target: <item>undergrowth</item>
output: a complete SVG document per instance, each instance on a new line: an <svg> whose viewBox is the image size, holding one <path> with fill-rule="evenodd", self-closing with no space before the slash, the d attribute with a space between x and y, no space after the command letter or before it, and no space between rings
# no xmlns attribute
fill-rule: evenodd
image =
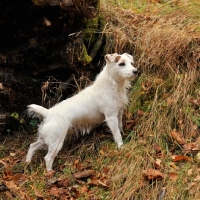
<svg viewBox="0 0 200 200"><path fill-rule="evenodd" d="M200 98L200 82L199 78L200 56L200 34L199 13L200 3L197 1L129 1L117 0L119 1L102 1L102 11L106 17L107 21L107 41L106 52L127 52L133 54L135 59L135 66L140 70L141 74L133 83L130 93L130 104L128 108L128 122L129 142L125 145L127 152L130 156L129 159L125 159L113 169L113 174L118 174L122 173L122 177L113 180L112 194L112 198L117 200L128 199L200 199L199 190L200 185L198 180L200 160L194 154L189 156L193 159L191 162L180 162L174 164L171 157L174 155L186 155L183 150L183 146L173 139L170 133L174 131L180 132L187 142L194 142L199 136L200 131L199 120L199 102L195 105L194 101ZM162 164L158 168L164 175L163 179L159 180L147 177L145 180L143 170L150 168L157 169L154 163L160 158ZM163 155L159 158L155 153L155 145L159 146ZM169 175L176 174L177 178L174 179ZM189 176L189 171L192 171Z"/></svg>
<svg viewBox="0 0 200 200"><path fill-rule="evenodd" d="M200 130L200 69L200 4L198 0L187 1L183 0L162 1L156 0L127 1L123 0L101 0L101 12L106 21L104 32L106 40L105 53L115 52L120 53L128 52L134 56L135 64L141 75L135 79L129 92L130 102L124 117L124 148L118 151L110 135L105 127L101 127L97 135L90 137L86 136L78 140L69 140L55 160L56 175L47 179L43 159L45 151L38 153L29 167L25 169L25 173L28 177L22 176L26 181L18 184L23 190L19 190L16 186L11 193L17 199L72 199L141 200L145 199L174 200L181 199L195 200L200 199L200 145L198 141ZM22 144L17 140L20 135L16 134L14 143L18 143L16 149L14 144L10 151L7 147L8 141L3 142L0 149L2 161L0 165L0 174L8 184L10 179L15 182L20 178L2 171L5 166L18 166L25 155L29 144L35 139L26 137ZM75 180L72 173L89 168L97 171L95 176L81 180ZM42 91L51 91L49 87L56 82L48 81ZM188 152L184 145L190 146L195 144L195 149ZM43 102L49 104L49 96L43 96ZM181 133L181 137L177 138L172 137L172 132L176 134ZM11 170L16 173L21 173L19 168ZM13 199L8 191L5 198ZM56 93L59 98L60 94L56 89ZM154 174L151 170L157 170ZM19 149L21 144L23 148Z"/></svg>

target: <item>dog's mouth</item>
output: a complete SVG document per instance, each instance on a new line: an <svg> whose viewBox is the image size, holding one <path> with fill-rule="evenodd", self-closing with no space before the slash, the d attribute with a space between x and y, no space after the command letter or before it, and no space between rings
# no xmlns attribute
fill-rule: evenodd
<svg viewBox="0 0 200 200"><path fill-rule="evenodd" d="M126 76L124 77L125 79L130 81L134 80L137 76L138 75L133 75L129 76Z"/></svg>

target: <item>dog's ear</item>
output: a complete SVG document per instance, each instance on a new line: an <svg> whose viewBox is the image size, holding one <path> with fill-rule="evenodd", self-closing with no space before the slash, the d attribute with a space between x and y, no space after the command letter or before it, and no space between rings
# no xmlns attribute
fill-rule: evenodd
<svg viewBox="0 0 200 200"><path fill-rule="evenodd" d="M116 58L118 55L119 54L116 53L112 54L106 54L105 57L106 62L114 62Z"/></svg>
<svg viewBox="0 0 200 200"><path fill-rule="evenodd" d="M121 56L119 55L115 57L115 62L118 62L120 60Z"/></svg>
<svg viewBox="0 0 200 200"><path fill-rule="evenodd" d="M123 54L130 58L133 63L134 61L133 60L133 56L127 53L125 53Z"/></svg>

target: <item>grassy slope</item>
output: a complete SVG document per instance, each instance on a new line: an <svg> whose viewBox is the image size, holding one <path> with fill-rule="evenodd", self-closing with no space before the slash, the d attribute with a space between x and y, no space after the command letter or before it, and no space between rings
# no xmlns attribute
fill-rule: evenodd
<svg viewBox="0 0 200 200"><path fill-rule="evenodd" d="M56 175L47 179L43 159L45 152L42 151L35 156L34 160L26 171L22 173L20 164L26 153L29 143L35 139L16 133L15 138L6 141L1 145L0 154L3 162L0 163L0 176L12 191L0 193L0 199L57 199L85 199L113 199L117 200L136 199L164 199L171 200L184 199L195 200L200 199L200 161L196 153L187 155L189 159L178 162L173 162L172 155L184 155L183 146L177 142L170 136L170 132L175 129L182 133L187 143L196 141L199 135L200 124L199 101L195 106L194 102L200 98L199 62L200 56L200 11L199 0L185 1L164 1L160 3L156 1L129 1L121 0L101 1L101 14L107 18L107 24L104 30L107 39L106 52L130 53L134 55L136 67L141 71L141 75L133 82L133 86L130 92L130 105L125 116L125 147L118 152L111 136L104 134L105 130L100 132L97 137L86 137L79 141L65 146L56 159L55 164ZM77 181L73 177L72 173L87 168L97 171L96 176ZM150 168L157 169L163 174L162 180L148 180L144 176L144 171Z"/></svg>
<svg viewBox="0 0 200 200"><path fill-rule="evenodd" d="M174 130L181 132L186 140L186 142L194 141L198 138L200 125L199 102L196 107L192 101L200 98L199 62L200 42L200 5L199 1L179 1L149 1L119 1L112 2L103 4L103 10L108 20L109 25L108 30L107 37L111 38L109 31L114 33L111 45L107 48L119 52L129 51L135 55L136 65L141 71L141 75L133 85L130 95L131 99L129 110L134 114L130 119L137 122L131 129L131 140L126 146L127 153L130 155L128 159L124 159L113 170L113 174L121 174L122 177L113 181L113 199L163 199L162 195L167 199L200 199L200 195L199 191L200 185L198 178L200 174L199 169L200 160L194 155L187 155L192 159L191 163L187 161L174 163L171 156L176 155L184 155L183 147L170 137L170 133ZM165 175L161 181L155 180L147 182L143 176L143 170L150 168L156 169L156 167ZM155 144L161 148L161 155L157 155L154 148ZM145 112L142 117L137 117L138 109ZM161 161L161 165L155 166L155 161ZM172 173L176 178L171 177Z"/></svg>

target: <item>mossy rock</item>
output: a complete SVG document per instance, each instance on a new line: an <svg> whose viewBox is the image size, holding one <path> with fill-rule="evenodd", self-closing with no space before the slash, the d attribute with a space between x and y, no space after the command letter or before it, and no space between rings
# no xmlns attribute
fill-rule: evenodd
<svg viewBox="0 0 200 200"><path fill-rule="evenodd" d="M81 60L83 64L89 64L92 60L92 58L88 55L87 50L84 44L83 43L83 48L81 56Z"/></svg>

